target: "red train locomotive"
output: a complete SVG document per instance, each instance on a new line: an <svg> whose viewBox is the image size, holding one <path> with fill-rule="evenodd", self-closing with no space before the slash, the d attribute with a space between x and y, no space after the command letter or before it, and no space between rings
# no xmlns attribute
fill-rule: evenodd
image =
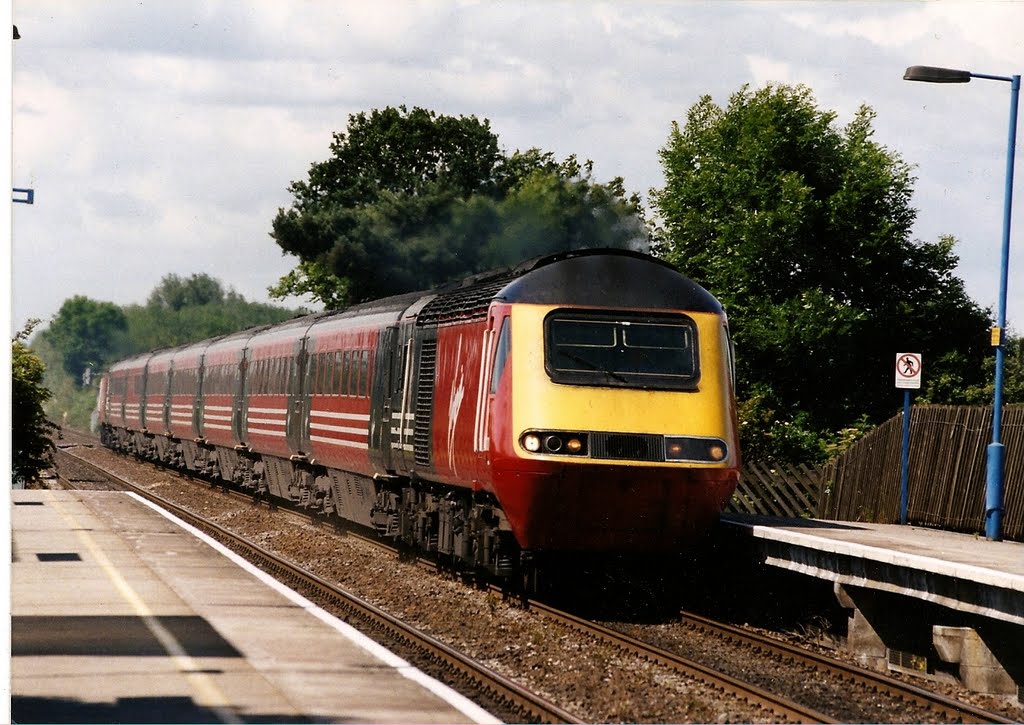
<svg viewBox="0 0 1024 725"><path fill-rule="evenodd" d="M468 566L508 575L526 560L549 553L654 553L675 551L702 535L714 522L735 488L739 463L730 342L724 310L709 293L662 262L643 254L616 250L589 250L548 256L434 292L399 296L127 359L112 366L101 383L98 405L102 440L107 445L359 523Z"/></svg>

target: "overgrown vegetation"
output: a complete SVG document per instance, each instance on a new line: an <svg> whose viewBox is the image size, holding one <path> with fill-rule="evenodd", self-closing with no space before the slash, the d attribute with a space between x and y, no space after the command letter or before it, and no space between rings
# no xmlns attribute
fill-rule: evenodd
<svg viewBox="0 0 1024 725"><path fill-rule="evenodd" d="M51 392L43 385L45 370L43 362L24 344L39 320L31 320L12 340L12 482L24 484L37 480L42 472L51 465L53 449L52 436L57 427L46 418L44 406L51 396Z"/></svg>

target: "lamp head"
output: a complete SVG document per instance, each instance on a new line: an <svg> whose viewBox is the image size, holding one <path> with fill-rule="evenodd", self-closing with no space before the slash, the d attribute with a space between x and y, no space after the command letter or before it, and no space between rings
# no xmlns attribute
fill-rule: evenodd
<svg viewBox="0 0 1024 725"><path fill-rule="evenodd" d="M971 76L970 71L928 66L912 66L908 67L903 77L904 80L937 83L965 83L970 82Z"/></svg>

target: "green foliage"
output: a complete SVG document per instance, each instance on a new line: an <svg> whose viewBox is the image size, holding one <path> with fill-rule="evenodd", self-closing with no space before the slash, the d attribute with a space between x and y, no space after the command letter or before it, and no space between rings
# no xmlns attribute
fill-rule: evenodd
<svg viewBox="0 0 1024 725"><path fill-rule="evenodd" d="M185 307L222 304L226 296L220 282L206 274L194 274L184 279L175 274L166 275L150 295L147 301L147 307L158 309L167 309L178 311Z"/></svg>
<svg viewBox="0 0 1024 725"><path fill-rule="evenodd" d="M112 303L95 301L83 296L75 296L65 301L48 329L42 333L60 354L62 367L73 378L81 377L87 368L98 370L117 357L124 349L124 334L127 329L127 322L123 311Z"/></svg>
<svg viewBox="0 0 1024 725"><path fill-rule="evenodd" d="M129 354L166 347L170 347L229 333L250 327L281 322L295 316L297 312L270 305L249 302L232 290L225 291L219 281L202 274L183 280L175 275L165 276L143 306L131 305L124 308L128 329L125 337Z"/></svg>
<svg viewBox="0 0 1024 725"><path fill-rule="evenodd" d="M573 156L559 164L552 155L535 149L505 157L487 122L471 117L440 116L431 111L401 107L351 115L347 132L335 134L329 160L312 164L308 181L292 182L293 206L279 211L273 222L272 236L283 250L299 258L298 266L270 290L274 296L309 295L331 308L408 291L433 287L453 279L553 251L599 246L641 246L647 242L636 197L626 198L621 178L602 185L593 181L590 164L580 165Z"/></svg>
<svg viewBox="0 0 1024 725"><path fill-rule="evenodd" d="M1024 404L1024 337L1008 337L1004 343L1003 403L1007 405L1012 404ZM992 405L994 396L995 356L993 351L984 361L983 383L962 389L962 399L952 401L978 405Z"/></svg>
<svg viewBox="0 0 1024 725"><path fill-rule="evenodd" d="M44 385L52 394L50 398L44 405L44 411L48 419L61 425L82 430L90 430L92 412L95 410L97 393L95 382L99 377L94 377L90 386L83 387L81 376L69 376L62 366L61 356L44 335L39 334L32 339L31 348L32 352L37 355L45 367Z"/></svg>
<svg viewBox="0 0 1024 725"><path fill-rule="evenodd" d="M32 320L12 340L12 477L14 481L27 482L37 480L41 472L51 465L53 446L51 434L57 427L47 420L43 406L52 394L43 384L44 367L40 359L23 344L39 321Z"/></svg>
<svg viewBox="0 0 1024 725"><path fill-rule="evenodd" d="M819 110L807 87L768 86L755 92L744 86L723 109L706 96L690 109L685 126L674 125L666 146L660 152L667 184L651 194L665 226L659 235L660 253L717 296L727 308L736 345L743 441L748 459L822 460L841 437L890 415L898 404L892 381L895 352L910 350L924 353L930 379L952 381L934 386L935 396L980 382L988 315L969 299L954 272L957 261L951 236L929 244L909 239L915 212L910 206L913 182L910 167L895 154L872 140L873 111L862 106L848 126L838 129L833 112Z"/></svg>
<svg viewBox="0 0 1024 725"><path fill-rule="evenodd" d="M108 302L97 302L84 297L76 297L66 301L49 329L36 336L32 343L33 350L46 364L45 385L54 393L44 408L51 419L65 421L73 427L87 429L95 405L96 391L94 387L83 387L82 371L87 364L98 374L110 363L126 356L151 350L176 346L257 326L282 322L304 312L249 302L232 290L225 290L220 282L202 273L183 279L174 274L165 276L150 295L145 305L132 305L122 308Z"/></svg>

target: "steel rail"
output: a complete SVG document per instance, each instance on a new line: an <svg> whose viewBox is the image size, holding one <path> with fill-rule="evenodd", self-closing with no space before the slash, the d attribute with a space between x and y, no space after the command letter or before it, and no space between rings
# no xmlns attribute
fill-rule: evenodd
<svg viewBox="0 0 1024 725"><path fill-rule="evenodd" d="M305 595L343 613L339 618L349 622L356 620L361 631L371 631L421 658L425 658L450 681L459 683L463 689L484 694L487 701L495 703L520 722L581 723L579 718L449 646L425 634L375 606L228 530L65 449L60 452L116 481L132 491L219 540L280 581L291 585Z"/></svg>
<svg viewBox="0 0 1024 725"><path fill-rule="evenodd" d="M948 722L977 723L1013 723L1013 720L1003 718L993 713L928 690L858 666L828 657L758 633L752 632L689 612L682 612L682 622L695 629L700 629L717 637L729 639L740 644L766 650L771 653L835 674L866 687L872 688L926 707Z"/></svg>
<svg viewBox="0 0 1024 725"><path fill-rule="evenodd" d="M671 668L731 696L747 702L789 722L808 723L833 723L840 722L821 712L743 681L661 648L599 624L573 615L532 599L529 603L529 608L576 630L599 638L643 658Z"/></svg>

